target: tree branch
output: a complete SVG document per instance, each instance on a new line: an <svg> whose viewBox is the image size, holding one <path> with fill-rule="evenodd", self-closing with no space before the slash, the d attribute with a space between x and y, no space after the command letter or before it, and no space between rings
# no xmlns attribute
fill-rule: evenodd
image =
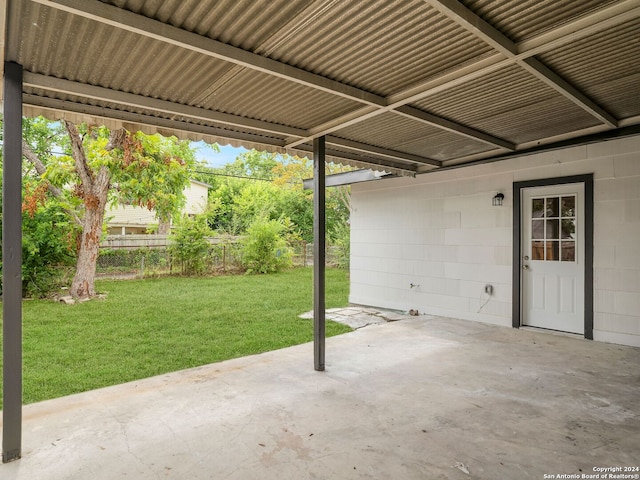
<svg viewBox="0 0 640 480"><path fill-rule="evenodd" d="M83 186L87 192L92 190L93 186L93 176L89 167L85 153L82 146L82 140L74 123L64 120L64 124L70 139L71 140L72 152L75 164L76 171L80 179Z"/></svg>
<svg viewBox="0 0 640 480"><path fill-rule="evenodd" d="M46 171L46 168L44 164L31 148L27 142L23 139L22 142L22 147L23 155L34 167L39 176L42 178ZM64 200L64 195L60 189L47 180L42 180L46 182L49 191L53 196L59 200ZM66 212L71 216L75 223L81 226L82 222L80 218L76 212L70 209L63 207Z"/></svg>
<svg viewBox="0 0 640 480"><path fill-rule="evenodd" d="M40 176L44 175L46 168L44 164L33 151L29 145L26 140L22 139L22 151L23 155L34 167L36 171ZM58 193L52 192L56 197L60 193L58 188L51 185L51 188L58 190Z"/></svg>
<svg viewBox="0 0 640 480"><path fill-rule="evenodd" d="M122 148L124 144L126 137L126 130L123 128L116 130L111 130L108 143L105 148L108 152L116 148Z"/></svg>
<svg viewBox="0 0 640 480"><path fill-rule="evenodd" d="M106 193L108 190L111 178L111 174L106 166L101 166L97 174L94 184L95 191L93 193L98 196L102 209L102 206L106 205L107 195Z"/></svg>
<svg viewBox="0 0 640 480"><path fill-rule="evenodd" d="M350 198L350 188L347 186L338 186L336 189L337 191L339 199L351 214L352 210Z"/></svg>

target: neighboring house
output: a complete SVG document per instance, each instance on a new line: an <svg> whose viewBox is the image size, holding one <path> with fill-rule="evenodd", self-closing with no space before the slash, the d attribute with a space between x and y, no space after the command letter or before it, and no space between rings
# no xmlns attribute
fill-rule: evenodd
<svg viewBox="0 0 640 480"><path fill-rule="evenodd" d="M352 185L351 279L350 302L401 310L416 309L424 313L517 327L528 326L573 333L596 340L640 347L640 135L510 158L506 160L416 176L383 180ZM492 200L497 193L504 194L503 206L494 206ZM492 294L485 293L486 285L492 285Z"/></svg>
<svg viewBox="0 0 640 480"><path fill-rule="evenodd" d="M111 235L143 234L148 233L148 229L153 226L157 226L158 222L155 211L142 207L130 205L121 205L108 209L106 213L107 225L107 233ZM186 202L182 212L191 216L204 212L207 204L209 185L195 180L190 180L190 183L183 192L186 198Z"/></svg>

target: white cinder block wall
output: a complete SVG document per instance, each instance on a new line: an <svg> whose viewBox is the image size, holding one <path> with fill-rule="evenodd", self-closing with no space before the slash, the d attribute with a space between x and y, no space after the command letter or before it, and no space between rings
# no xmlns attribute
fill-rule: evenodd
<svg viewBox="0 0 640 480"><path fill-rule="evenodd" d="M417 309L421 312L511 326L512 264L512 183L519 181L594 173L594 340L640 346L640 136L530 155L498 162L406 178L392 179L352 185L351 250L351 280L350 303L402 310ZM493 207L490 200L498 191L506 194L503 207ZM487 297L483 292L485 284L493 284L494 294L481 309Z"/></svg>

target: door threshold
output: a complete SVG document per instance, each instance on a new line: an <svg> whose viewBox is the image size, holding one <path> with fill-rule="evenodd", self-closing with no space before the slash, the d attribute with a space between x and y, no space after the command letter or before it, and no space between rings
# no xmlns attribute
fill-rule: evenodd
<svg viewBox="0 0 640 480"><path fill-rule="evenodd" d="M585 338L584 334L581 334L556 330L541 327L537 327L524 325L519 328L521 329L531 331L541 332L555 335L568 337L581 339Z"/></svg>

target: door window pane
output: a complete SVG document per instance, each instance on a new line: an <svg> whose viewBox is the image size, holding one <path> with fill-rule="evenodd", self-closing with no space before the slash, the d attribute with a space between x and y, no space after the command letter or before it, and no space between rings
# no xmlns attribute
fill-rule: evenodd
<svg viewBox="0 0 640 480"><path fill-rule="evenodd" d="M551 241L547 240L546 243L545 253L546 257L545 260L550 261L559 261L559 241Z"/></svg>
<svg viewBox="0 0 640 480"><path fill-rule="evenodd" d="M532 218L540 218L544 217L544 200L545 199L542 198L538 199L533 199L532 202Z"/></svg>
<svg viewBox="0 0 640 480"><path fill-rule="evenodd" d="M532 199L531 215L531 260L572 262L576 261L577 220L575 195L567 195L563 196L554 196Z"/></svg>
<svg viewBox="0 0 640 480"><path fill-rule="evenodd" d="M544 223L545 221L541 219L542 220L532 220L532 239L544 239Z"/></svg>
<svg viewBox="0 0 640 480"><path fill-rule="evenodd" d="M544 260L544 241L532 241L531 244L531 256L532 260Z"/></svg>
<svg viewBox="0 0 640 480"><path fill-rule="evenodd" d="M561 260L568 262L575 262L575 241L561 241Z"/></svg>
<svg viewBox="0 0 640 480"><path fill-rule="evenodd" d="M575 219L572 218L568 219L566 218L561 220L561 239L575 239L575 232L576 230Z"/></svg>
<svg viewBox="0 0 640 480"><path fill-rule="evenodd" d="M558 218L553 220L546 220L546 231L545 238L548 239L558 239L559 237L559 222Z"/></svg>
<svg viewBox="0 0 640 480"><path fill-rule="evenodd" d="M570 196L568 197L562 197L561 202L561 213L563 217L575 217L575 196Z"/></svg>
<svg viewBox="0 0 640 480"><path fill-rule="evenodd" d="M557 197L549 197L551 198L546 198L546 217L559 217L559 198Z"/></svg>

